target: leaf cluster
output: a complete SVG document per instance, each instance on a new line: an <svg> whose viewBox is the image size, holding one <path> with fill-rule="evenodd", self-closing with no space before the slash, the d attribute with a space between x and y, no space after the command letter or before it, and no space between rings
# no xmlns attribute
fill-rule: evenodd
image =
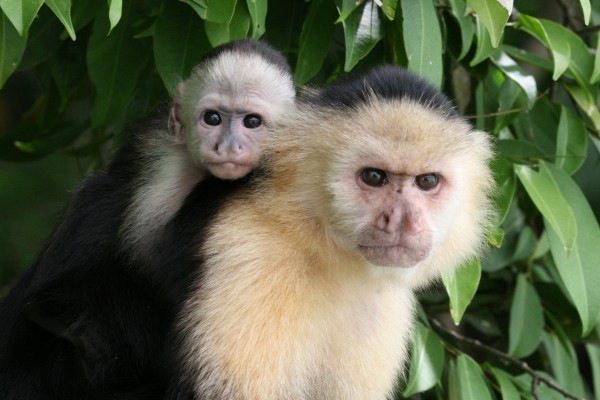
<svg viewBox="0 0 600 400"><path fill-rule="evenodd" d="M598 162L600 150L600 111L598 107L600 0L515 1L511 0L113 0L102 2L91 0L0 0L0 160L23 163L57 153L67 154L87 164L90 171L101 166L123 139L124 127L164 101L204 53L219 44L242 37L262 38L283 52L291 64L297 85L328 83L346 71L363 70L382 63L398 64L418 73L446 92L478 128L495 136L497 156L492 165L499 188L495 198L499 216L488 238L493 248L480 260L472 260L453 274L443 277L443 288L423 292L407 375L397 398L444 399L517 399L600 398L600 346L598 342L600 310L600 184Z"/></svg>

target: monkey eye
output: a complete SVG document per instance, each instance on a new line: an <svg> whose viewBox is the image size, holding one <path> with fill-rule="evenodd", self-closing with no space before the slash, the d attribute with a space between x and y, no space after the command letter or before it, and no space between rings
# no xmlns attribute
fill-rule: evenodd
<svg viewBox="0 0 600 400"><path fill-rule="evenodd" d="M386 185L388 182L388 178L386 174L383 170L368 167L363 169L360 173L360 177L363 182L369 186L374 187L380 187Z"/></svg>
<svg viewBox="0 0 600 400"><path fill-rule="evenodd" d="M212 126L216 126L220 125L222 121L221 117L219 113L213 110L209 110L204 113L203 117L203 121L208 125Z"/></svg>
<svg viewBox="0 0 600 400"><path fill-rule="evenodd" d="M246 128L253 129L257 128L262 125L262 120L258 115L254 114L250 114L246 116L245 116L243 120L243 124Z"/></svg>
<svg viewBox="0 0 600 400"><path fill-rule="evenodd" d="M429 173L427 174L419 175L415 177L415 183L418 188L424 191L428 191L434 189L439 183L439 175L434 173Z"/></svg>

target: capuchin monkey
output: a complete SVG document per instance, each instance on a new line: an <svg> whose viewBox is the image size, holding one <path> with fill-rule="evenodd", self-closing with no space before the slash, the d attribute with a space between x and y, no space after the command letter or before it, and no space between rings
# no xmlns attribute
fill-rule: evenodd
<svg viewBox="0 0 600 400"><path fill-rule="evenodd" d="M202 220L203 211L189 203L183 206L170 227L174 242L182 228L186 234L180 246L192 249L184 257L194 256L197 267L192 290L178 317L173 333L174 350L169 353L174 371L167 399L255 400L390 399L402 373L414 321L415 291L480 253L485 244L484 235L493 220L492 201L493 179L488 164L493 153L488 135L474 130L455 110L448 99L423 80L402 69L387 66L337 82L298 104L298 110L268 140L259 168L250 181L228 192L211 218ZM174 257L169 262L180 263L192 262Z"/></svg>
<svg viewBox="0 0 600 400"><path fill-rule="evenodd" d="M243 40L223 45L206 55L187 80L179 85L170 109L160 108L154 115L133 127L127 141L104 173L88 178L75 193L60 223L38 260L24 275L0 306L0 399L7 400L119 399L163 399L163 380L159 376L160 362L157 358L172 320L188 288L189 265L156 265L152 260L172 250L160 247L162 232L193 189L200 202L204 196L218 206L217 193L227 196L227 190L211 191L210 185L224 178L223 188L236 187L257 162L263 142L283 115L293 110L295 93L289 65L279 53L263 42Z"/></svg>

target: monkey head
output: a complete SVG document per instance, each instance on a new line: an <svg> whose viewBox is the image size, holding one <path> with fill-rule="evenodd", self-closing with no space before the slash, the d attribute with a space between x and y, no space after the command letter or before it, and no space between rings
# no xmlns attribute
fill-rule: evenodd
<svg viewBox="0 0 600 400"><path fill-rule="evenodd" d="M293 107L295 95L294 85L287 65L281 56L273 50L267 54L235 44L251 42L241 41L221 49L219 53L208 57L194 69L189 79L179 85L169 120L169 129L179 141L186 143L189 153L196 164L207 169L214 176L224 179L236 179L242 177L252 170L257 163L260 155L264 138L276 125L277 121Z"/></svg>

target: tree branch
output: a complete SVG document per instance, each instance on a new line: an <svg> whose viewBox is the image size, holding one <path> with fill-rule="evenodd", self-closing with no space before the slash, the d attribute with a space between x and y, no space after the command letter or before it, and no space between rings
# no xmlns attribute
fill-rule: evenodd
<svg viewBox="0 0 600 400"><path fill-rule="evenodd" d="M534 398L539 400L539 395L536 390L541 382L570 400L585 400L566 391L561 387L539 374L526 363L494 348L484 344L477 340L466 337L453 330L450 329L443 325L439 320L429 317L430 321L438 332L444 333L459 341L498 357L515 365L524 371L532 377L532 384L531 391Z"/></svg>

